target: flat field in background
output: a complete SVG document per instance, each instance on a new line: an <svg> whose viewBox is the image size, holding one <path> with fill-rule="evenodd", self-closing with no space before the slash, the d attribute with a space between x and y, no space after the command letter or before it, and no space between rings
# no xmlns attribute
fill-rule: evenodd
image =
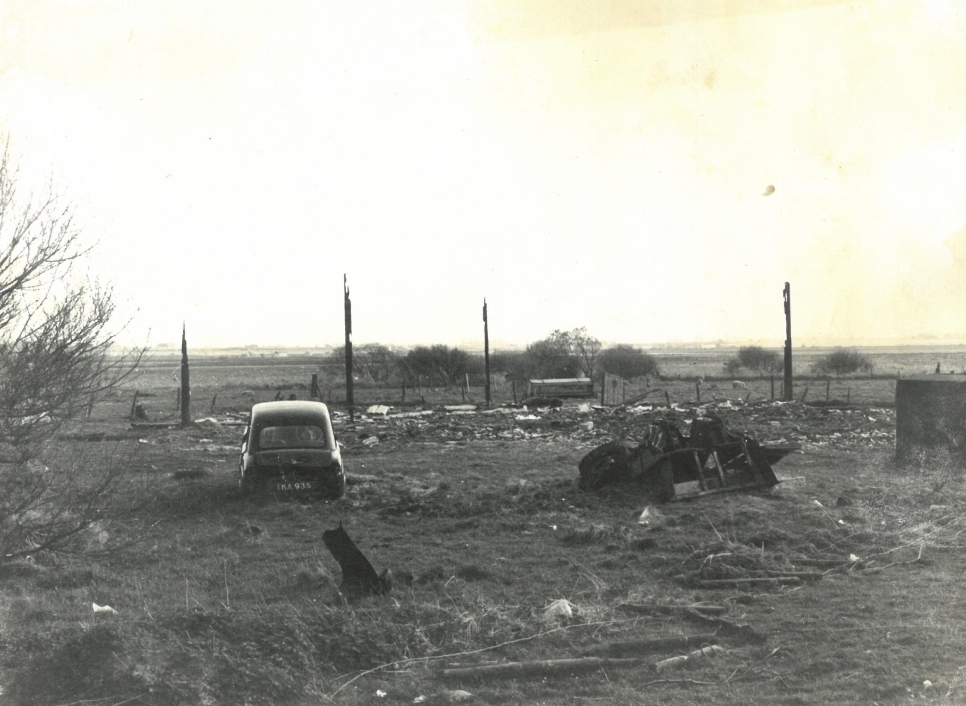
<svg viewBox="0 0 966 706"><path fill-rule="evenodd" d="M236 485L239 428L220 422L280 393L306 398L311 374L319 372L318 359L192 356L194 418L216 417L189 428L130 428L128 414L135 389L152 420L175 419L178 359L154 356L119 397L99 405L60 442L82 452L97 448L124 458L127 469L119 494L149 504L135 516L94 527L80 539L95 551L106 537L131 537L137 544L97 557L46 556L0 568L0 702L18 704L372 704L450 703L453 689L470 693L468 704L763 704L966 702L966 599L960 587L966 564L966 475L960 465L938 461L916 469L897 468L892 459L894 378L856 377L832 382L832 390L851 388L853 410L768 403L768 381L744 377L750 390L732 388L731 378L709 379L729 351L658 353L667 378L637 384L659 403L667 390L682 424L691 418L696 376L703 374L702 401L731 400L715 408L732 428L746 429L764 441L793 440L803 447L774 468L783 482L767 493L733 493L655 507L641 488L623 485L588 494L576 488L577 462L588 450L615 437L634 438L655 412L626 409L580 412L576 400L555 412L444 414L383 419L335 417L352 485L342 501L307 503L244 498ZM445 666L635 654L641 640L717 632L723 655L660 673L652 664L681 650L657 653L632 667L613 662L586 673L527 677L447 678ZM392 568L397 585L389 596L347 601L337 590L340 570L321 542L321 533L341 523L377 569ZM932 352L882 353L903 375L966 367L963 351L940 358ZM771 576L798 572L804 580L782 585L709 588L705 580ZM407 395L406 408L461 401L460 390L428 389ZM699 605L719 606L727 623L707 623L692 614L653 607ZM401 405L401 389L358 388L360 402ZM570 617L546 615L547 606L561 598L575 606ZM809 398L824 398L825 380L800 380ZM343 389L323 384L338 413ZM91 603L112 606L118 614L92 613ZM513 390L499 383L496 402L507 401ZM483 390L471 386L469 396L480 402ZM646 525L637 519L651 506Z"/></svg>
<svg viewBox="0 0 966 706"><path fill-rule="evenodd" d="M227 351L202 352L190 354L193 412L199 416L213 411L243 409L250 400L265 401L292 394L307 399L312 375L316 374L326 400L338 408L345 400L345 372L322 357L299 354L253 356ZM933 373L938 362L944 373L966 374L966 348L938 348L926 350L898 348L877 348L861 349L874 363L874 372L837 377L815 376L810 372L811 365L831 349L805 349L794 352L795 399L818 402L827 398L863 404L893 404L897 377ZM612 393L608 401L662 400L665 390L673 403L698 402L697 378L703 378L700 393L702 403L718 399L772 399L772 379L743 372L737 376L727 376L722 364L736 353L736 349L713 349L653 350L662 371L659 378L629 380L622 389ZM471 378L469 390L423 385L417 390L408 387L404 401L401 385L379 386L361 380L355 384L355 398L358 405L385 404L400 406L431 404L481 403L485 398L482 380ZM147 410L164 419L176 412L179 377L180 353L151 354L128 386L133 397L134 389L155 397L141 399ZM514 401L514 387L499 373L492 374L491 393L495 405ZM781 375L774 376L774 396L781 398ZM525 392L520 385L516 390L516 401L524 399ZM747 388L732 386L735 380L741 381Z"/></svg>

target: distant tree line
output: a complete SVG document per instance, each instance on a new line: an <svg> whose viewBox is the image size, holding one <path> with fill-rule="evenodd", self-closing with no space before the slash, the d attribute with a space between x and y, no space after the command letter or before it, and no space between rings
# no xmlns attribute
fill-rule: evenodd
<svg viewBox="0 0 966 706"><path fill-rule="evenodd" d="M590 377L606 372L628 378L660 374L656 357L628 344L620 344L603 350L599 340L580 327L569 331L554 330L549 336L528 345L524 351L494 351L490 357L490 375L503 375L509 380L523 381L535 378L559 378ZM365 344L353 347L353 372L362 379L377 383L414 382L417 378L427 385L456 386L468 376L473 380L480 380L485 374L482 355L472 355L458 348L444 345L419 346L402 355L381 344ZM345 364L345 348L340 346L328 358L330 367L342 369Z"/></svg>
<svg viewBox="0 0 966 706"><path fill-rule="evenodd" d="M534 379L588 377L594 378L604 372L630 379L648 376L659 377L661 373L658 358L630 344L619 344L606 348L582 326L570 331L553 330L546 338L531 343L522 351L494 351L490 357L490 372L518 382ZM469 376L472 384L481 384L484 376L483 355L469 353L459 348L442 345L419 346L405 353L399 353L382 344L365 344L353 347L354 372L358 379L376 384L414 384L417 379L429 386L458 386ZM764 377L782 372L783 360L779 352L756 346L745 346L722 365L726 376L736 376L745 371ZM838 348L813 363L810 370L816 375L845 375L857 372L871 372L874 366L868 357L853 348ZM345 367L345 351L341 346L327 360L335 375Z"/></svg>

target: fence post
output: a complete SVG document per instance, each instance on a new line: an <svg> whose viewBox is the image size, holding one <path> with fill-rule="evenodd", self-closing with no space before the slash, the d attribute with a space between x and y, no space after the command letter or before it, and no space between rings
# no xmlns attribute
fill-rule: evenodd
<svg viewBox="0 0 966 706"><path fill-rule="evenodd" d="M792 356L791 312L790 293L790 284L786 281L783 294L786 323L786 337L784 353L784 374L783 399L787 401L793 401Z"/></svg>
<svg viewBox="0 0 966 706"><path fill-rule="evenodd" d="M489 343L488 332L488 325L487 304L484 298L483 310L484 336L485 392L485 402L488 409L491 404L491 392L490 369Z"/></svg>
<svg viewBox="0 0 966 706"><path fill-rule="evenodd" d="M346 399L350 421L354 421L353 367L351 333L352 335L351 310L351 305L350 292L347 283L347 278L344 273L344 312L345 346Z"/></svg>
<svg viewBox="0 0 966 706"><path fill-rule="evenodd" d="M181 375L181 385L179 393L180 412L181 425L187 425L191 423L190 404L189 366L187 349L185 325L183 323L182 346Z"/></svg>

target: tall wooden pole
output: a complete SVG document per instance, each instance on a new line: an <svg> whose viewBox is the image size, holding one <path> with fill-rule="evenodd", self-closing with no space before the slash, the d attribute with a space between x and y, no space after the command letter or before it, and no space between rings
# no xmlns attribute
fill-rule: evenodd
<svg viewBox="0 0 966 706"><path fill-rule="evenodd" d="M354 421L353 367L352 350L352 342L351 338L352 330L351 299L346 275L344 273L344 299L345 321L345 358L346 380L346 400L349 412L350 420Z"/></svg>
<svg viewBox="0 0 966 706"><path fill-rule="evenodd" d="M783 396L785 401L790 401L793 399L792 364L792 348L791 317L790 284L786 281L783 294L786 325L786 337L784 351L784 377Z"/></svg>
<svg viewBox="0 0 966 706"><path fill-rule="evenodd" d="M189 366L188 359L185 326L183 322L182 345L182 356L180 372L181 379L180 396L180 417L182 426L191 424L190 401Z"/></svg>
<svg viewBox="0 0 966 706"><path fill-rule="evenodd" d="M484 333L484 352L485 374L485 400L488 408L491 404L490 361L489 352L488 325L487 304L484 298L483 311Z"/></svg>

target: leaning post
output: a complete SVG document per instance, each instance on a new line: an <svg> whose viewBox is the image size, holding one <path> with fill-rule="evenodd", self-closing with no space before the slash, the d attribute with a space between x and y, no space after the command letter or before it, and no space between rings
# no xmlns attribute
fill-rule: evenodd
<svg viewBox="0 0 966 706"><path fill-rule="evenodd" d="M346 381L346 403L347 403L350 421L354 421L354 410L352 346L351 336L352 332L351 313L351 302L349 288L347 284L347 278L344 273L344 299L345 321L345 359Z"/></svg>
<svg viewBox="0 0 966 706"><path fill-rule="evenodd" d="M485 374L485 397L486 405L489 409L491 403L490 360L489 353L488 322L487 303L484 297L483 310L484 334L484 352Z"/></svg>
<svg viewBox="0 0 966 706"><path fill-rule="evenodd" d="M180 407L180 419L182 425L191 425L190 401L189 365L187 349L185 324L183 323L182 343L181 347L182 351L182 355L180 372L181 384L179 397Z"/></svg>
<svg viewBox="0 0 966 706"><path fill-rule="evenodd" d="M786 320L786 337L784 351L784 374L783 397L785 401L790 401L793 399L792 354L791 317L790 290L790 284L786 281L783 294L785 318Z"/></svg>

